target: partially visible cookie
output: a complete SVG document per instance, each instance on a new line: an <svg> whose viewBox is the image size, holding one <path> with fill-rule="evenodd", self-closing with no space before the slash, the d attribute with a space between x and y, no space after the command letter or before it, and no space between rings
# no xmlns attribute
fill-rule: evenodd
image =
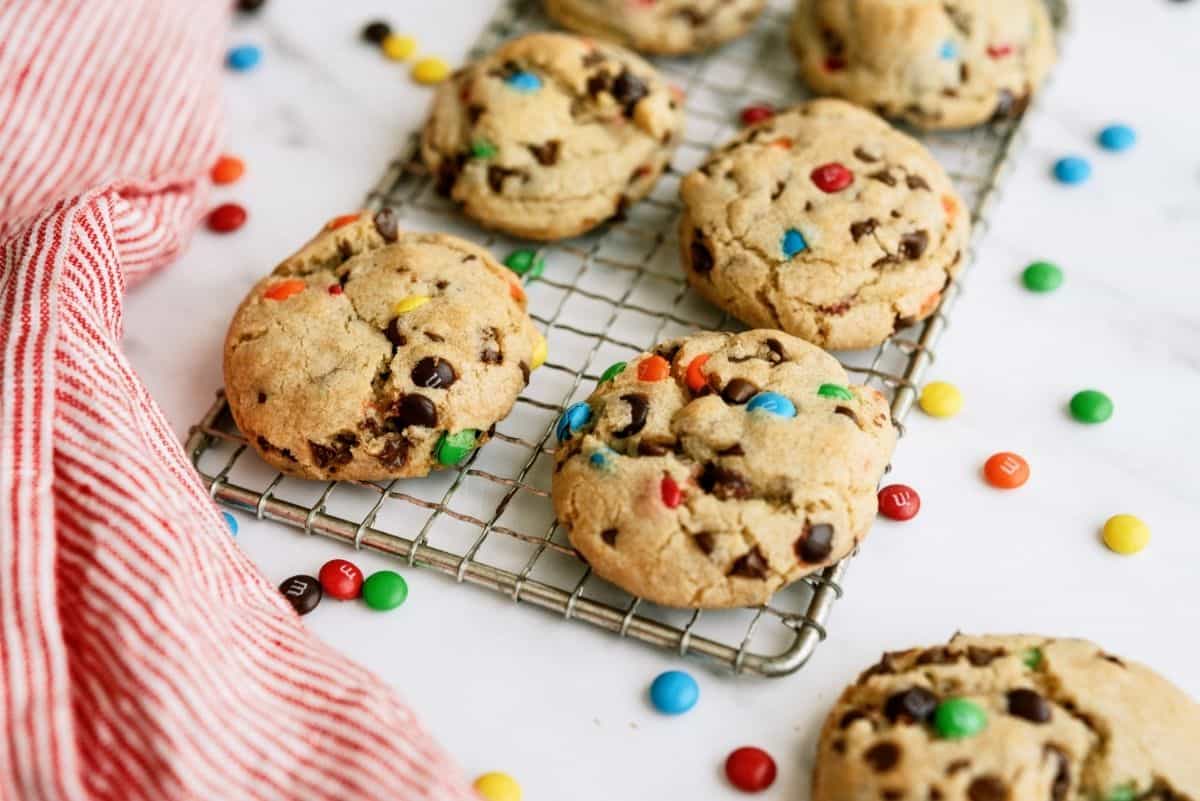
<svg viewBox="0 0 1200 801"><path fill-rule="evenodd" d="M560 422L552 491L555 510L573 545L598 574L631 593L664 605L691 608L729 607L764 603L775 590L846 557L866 534L876 514L876 490L897 438L884 397L873 389L852 385L836 360L819 349L782 332L761 330L742 333L702 333L662 344L652 353L641 354L596 388L586 402L569 407Z"/></svg>
<svg viewBox="0 0 1200 801"><path fill-rule="evenodd" d="M399 232L391 211L338 218L252 289L233 319L226 339L224 366L227 398L236 424L263 459L288 475L307 478L374 480L425 475L433 469L454 465L489 438L495 423L506 415L544 353L544 342L525 312L525 296L516 278L479 247L448 235Z"/></svg>
<svg viewBox="0 0 1200 801"><path fill-rule="evenodd" d="M764 0L546 0L544 4L548 14L565 27L578 33L607 39L641 52L656 54L681 54L704 50L741 36L753 24L765 6Z"/></svg>
<svg viewBox="0 0 1200 801"><path fill-rule="evenodd" d="M1108 654L1087 641L1029 636L958 636L944 646L888 654L842 694L823 727L814 774L812 801L876 801L880 799L954 801L1111 801L1200 799L1200 705L1145 666Z"/></svg>
<svg viewBox="0 0 1200 801"><path fill-rule="evenodd" d="M422 138L423 161L435 176L438 190L458 202L467 214L486 226L531 239L552 240L579 235L615 216L649 192L665 168L682 134L683 113L675 93L650 64L622 48L565 34L535 33L507 42L491 54L459 71L438 89Z"/></svg>
<svg viewBox="0 0 1200 801"><path fill-rule="evenodd" d="M791 31L792 44L808 86L818 94L838 96L925 129L967 128L995 117L1019 116L1045 78L1056 57L1052 25L1043 0L904 0L798 0Z"/></svg>
<svg viewBox="0 0 1200 801"><path fill-rule="evenodd" d="M876 115L839 100L816 100L783 112L742 132L681 181L682 211L680 229L683 262L689 282L701 294L750 326L781 329L829 349L851 349L875 346L900 327L926 318L935 310L947 281L959 271L970 234L968 212L944 170L918 141L894 129Z"/></svg>

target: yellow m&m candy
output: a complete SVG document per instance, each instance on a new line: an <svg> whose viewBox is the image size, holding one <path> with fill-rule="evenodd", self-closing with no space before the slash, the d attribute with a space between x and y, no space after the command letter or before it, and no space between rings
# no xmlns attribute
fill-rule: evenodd
<svg viewBox="0 0 1200 801"><path fill-rule="evenodd" d="M388 34L380 44L382 51L388 59L400 61L407 60L416 52L417 42L413 37L404 35Z"/></svg>
<svg viewBox="0 0 1200 801"><path fill-rule="evenodd" d="M500 772L491 772L479 776L472 785L475 791L487 801L522 801L522 792L520 786L511 776Z"/></svg>
<svg viewBox="0 0 1200 801"><path fill-rule="evenodd" d="M532 359L532 368L536 369L545 364L548 357L548 345L546 339L539 333L537 333L533 348Z"/></svg>
<svg viewBox="0 0 1200 801"><path fill-rule="evenodd" d="M920 407L928 415L939 418L949 418L960 412L963 405L963 397L958 388L948 382L936 381L926 385L922 391L919 400Z"/></svg>
<svg viewBox="0 0 1200 801"><path fill-rule="evenodd" d="M1127 514L1119 514L1109 518L1103 528L1102 534L1105 545L1111 550L1119 554L1126 555L1134 554L1145 548L1150 539L1150 531L1148 526L1137 517Z"/></svg>
<svg viewBox="0 0 1200 801"><path fill-rule="evenodd" d="M450 68L444 60L434 57L429 57L420 60L414 66L412 72L413 79L422 84L437 84L449 77Z"/></svg>
<svg viewBox="0 0 1200 801"><path fill-rule="evenodd" d="M395 305L394 310L397 315L408 313L424 305L430 301L429 296L414 295L402 299Z"/></svg>

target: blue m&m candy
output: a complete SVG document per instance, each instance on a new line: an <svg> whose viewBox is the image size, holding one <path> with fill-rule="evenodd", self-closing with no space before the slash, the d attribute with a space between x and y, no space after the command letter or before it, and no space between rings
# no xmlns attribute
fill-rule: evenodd
<svg viewBox="0 0 1200 801"><path fill-rule="evenodd" d="M952 40L947 39L943 42L939 50L939 55L942 60L952 60L957 58L959 53L958 45Z"/></svg>
<svg viewBox="0 0 1200 801"><path fill-rule="evenodd" d="M1064 184L1073 185L1081 184L1090 178L1092 169L1090 164L1086 159L1076 156L1070 156L1059 159L1054 166L1054 174L1057 179Z"/></svg>
<svg viewBox="0 0 1200 801"><path fill-rule="evenodd" d="M536 74L526 71L518 71L509 75L505 80L506 84L513 89L522 93L532 93L538 91L542 86L542 81Z"/></svg>
<svg viewBox="0 0 1200 801"><path fill-rule="evenodd" d="M226 61L228 68L238 71L245 71L257 66L261 60L262 54L260 48L254 45L242 45L230 49L227 54Z"/></svg>
<svg viewBox="0 0 1200 801"><path fill-rule="evenodd" d="M232 535L234 536L238 535L239 525L236 518L230 513L226 511L222 511L222 516Z"/></svg>
<svg viewBox="0 0 1200 801"><path fill-rule="evenodd" d="M650 700L658 711L668 715L678 715L686 712L695 706L699 698L699 686L692 676L682 671L668 671L662 673L655 678L650 687Z"/></svg>
<svg viewBox="0 0 1200 801"><path fill-rule="evenodd" d="M746 408L748 412L761 411L776 416L788 418L796 417L797 412L794 402L780 394L772 392L760 392L751 398L747 404Z"/></svg>
<svg viewBox="0 0 1200 801"><path fill-rule="evenodd" d="M602 446L591 454L589 458L589 463L594 468L606 472L613 470L615 466L614 460L617 453L606 446Z"/></svg>
<svg viewBox="0 0 1200 801"><path fill-rule="evenodd" d="M591 419L592 413L589 405L585 402L579 402L567 408L558 422L556 429L556 435L559 442L564 442L570 438L588 424Z"/></svg>
<svg viewBox="0 0 1200 801"><path fill-rule="evenodd" d="M781 245L785 257L790 259L797 254L807 249L807 243L801 232L795 228L791 228L786 231L783 237Z"/></svg>
<svg viewBox="0 0 1200 801"><path fill-rule="evenodd" d="M1107 150L1119 152L1131 148L1136 142L1136 132L1128 125L1118 124L1105 127L1099 134L1097 138L1099 144Z"/></svg>

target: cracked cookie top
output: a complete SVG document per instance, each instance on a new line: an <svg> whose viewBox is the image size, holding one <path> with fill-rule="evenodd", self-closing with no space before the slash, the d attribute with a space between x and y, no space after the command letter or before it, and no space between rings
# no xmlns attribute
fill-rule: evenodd
<svg viewBox="0 0 1200 801"><path fill-rule="evenodd" d="M235 420L246 438L265 460L286 474L306 478L374 480L425 475L433 469L454 465L490 436L495 423L508 413L544 350L543 341L525 312L525 296L516 278L479 247L448 235L399 232L393 212L386 210L374 216L367 213L339 217L250 291L233 318L225 343L225 391Z"/></svg>
<svg viewBox="0 0 1200 801"><path fill-rule="evenodd" d="M1195 757L1200 735L1200 707L1177 688L1142 665L1118 658L1083 640L1022 636L958 636L946 645L888 654L843 692L823 727L814 774L813 801L876 801L880 799L954 801L1126 801L1137 799L1172 801L1200 798L1200 766Z"/></svg>
<svg viewBox="0 0 1200 801"><path fill-rule="evenodd" d="M838 99L808 102L746 129L682 180L680 238L685 271L692 286L711 301L751 326L781 329L824 347L835 349L867 348L881 342L897 329L932 314L949 279L958 272L969 237L969 214L944 170L918 141L896 130L875 115Z"/></svg>
<svg viewBox="0 0 1200 801"><path fill-rule="evenodd" d="M680 54L705 50L742 35L755 21L765 5L765 0L657 0L634 2L627 0L545 0L544 5L548 14L565 27L582 34L604 38L642 52L657 54Z"/></svg>
<svg viewBox="0 0 1200 801"><path fill-rule="evenodd" d="M807 84L818 94L835 95L923 128L942 129L967 127L995 118L1019 116L1055 61L1054 34L1044 0L905 0L798 0L791 31L792 44Z"/></svg>
<svg viewBox="0 0 1200 801"><path fill-rule="evenodd" d="M578 235L615 216L649 192L661 174L682 133L683 113L675 92L646 61L618 47L564 34L536 33L508 41L491 54L459 71L438 89L422 138L423 160L435 178L438 191L459 203L467 214L487 226L531 239L552 240Z"/></svg>
<svg viewBox="0 0 1200 801"><path fill-rule="evenodd" d="M763 603L776 589L844 558L865 535L876 513L876 487L892 453L896 435L884 397L873 389L850 385L844 369L827 353L783 332L758 330L741 333L702 333L669 342L624 364L614 365L587 401L569 407L560 421L552 493L556 512L573 545L598 574L633 594L664 605L692 608L728 607Z"/></svg>

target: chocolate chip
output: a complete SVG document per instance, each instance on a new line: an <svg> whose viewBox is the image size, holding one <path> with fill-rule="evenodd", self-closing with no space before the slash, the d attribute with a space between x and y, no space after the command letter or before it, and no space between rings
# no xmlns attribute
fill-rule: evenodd
<svg viewBox="0 0 1200 801"><path fill-rule="evenodd" d="M626 117L632 117L636 106L642 99L648 95L649 91L644 81L629 71L628 68L624 68L612 82L611 93L616 101L623 106Z"/></svg>
<svg viewBox="0 0 1200 801"><path fill-rule="evenodd" d="M445 280L438 280L435 284L436 290L443 291L449 286L449 282Z"/></svg>
<svg viewBox="0 0 1200 801"><path fill-rule="evenodd" d="M935 786L929 788L928 797L928 801L942 801L944 796L941 790Z"/></svg>
<svg viewBox="0 0 1200 801"><path fill-rule="evenodd" d="M963 657L961 652L943 646L939 646L924 650L916 658L915 664L919 666L930 665L942 665L953 664Z"/></svg>
<svg viewBox="0 0 1200 801"><path fill-rule="evenodd" d="M714 266L714 260L711 252L703 240L703 236L699 230L696 230L693 237L690 248L691 263L691 267L693 271L699 274L705 274L711 272Z"/></svg>
<svg viewBox="0 0 1200 801"><path fill-rule="evenodd" d="M900 238L899 253L909 260L915 260L920 258L923 254L928 246L929 236L928 232L924 230L917 231L905 234Z"/></svg>
<svg viewBox="0 0 1200 801"><path fill-rule="evenodd" d="M592 50L583 55L581 62L583 66L588 67L595 66L606 61L607 57L604 53L599 50Z"/></svg>
<svg viewBox="0 0 1200 801"><path fill-rule="evenodd" d="M974 667L985 667L997 659L1006 655L1007 651L1003 648L987 648L973 645L968 647L966 652L968 660Z"/></svg>
<svg viewBox="0 0 1200 801"><path fill-rule="evenodd" d="M528 145L528 148L540 164L544 166L552 166L558 162L561 144L560 140L550 140L540 145Z"/></svg>
<svg viewBox="0 0 1200 801"><path fill-rule="evenodd" d="M400 330L400 318L396 317L390 321L384 330L385 335L392 344L397 347L401 347L407 344L407 339Z"/></svg>
<svg viewBox="0 0 1200 801"><path fill-rule="evenodd" d="M970 72L968 63L964 62L960 65L959 74L960 82L965 83L969 81L970 77Z"/></svg>
<svg viewBox="0 0 1200 801"><path fill-rule="evenodd" d="M966 770L970 768L972 763L969 758L959 758L948 763L945 771L947 776L952 776L957 773Z"/></svg>
<svg viewBox="0 0 1200 801"><path fill-rule="evenodd" d="M452 365L446 360L436 357L424 357L416 364L411 373L412 380L418 386L431 389L447 389L457 381L457 375Z"/></svg>
<svg viewBox="0 0 1200 801"><path fill-rule="evenodd" d="M620 400L625 402L630 406L631 418L630 423L621 429L613 432L614 437L623 438L635 435L643 429L646 423L649 402L647 396L639 393L621 395Z"/></svg>
<svg viewBox="0 0 1200 801"><path fill-rule="evenodd" d="M265 403L267 399L267 396L265 392L260 391L257 396L257 400L259 404Z"/></svg>
<svg viewBox="0 0 1200 801"><path fill-rule="evenodd" d="M872 268L878 269L889 265L898 263L899 259L895 256L891 254L887 254L875 260L872 264Z"/></svg>
<svg viewBox="0 0 1200 801"><path fill-rule="evenodd" d="M831 747L834 752L840 755L844 754L846 750L846 743L844 738L835 738L831 743Z"/></svg>
<svg viewBox="0 0 1200 801"><path fill-rule="evenodd" d="M351 242L344 240L339 240L337 244L339 254L344 261L352 257L354 254L353 246Z"/></svg>
<svg viewBox="0 0 1200 801"><path fill-rule="evenodd" d="M885 169L878 171L867 176L870 179L875 180L890 186L895 186L897 182L895 178L890 174L889 170L885 168Z"/></svg>
<svg viewBox="0 0 1200 801"><path fill-rule="evenodd" d="M834 530L831 524L806 525L801 537L797 539L794 548L797 557L806 563L813 564L825 561L832 551Z"/></svg>
<svg viewBox="0 0 1200 801"><path fill-rule="evenodd" d="M1044 753L1046 757L1056 760L1057 768L1051 789L1051 801L1065 801L1069 793L1071 782L1069 759L1065 751L1057 745L1047 744L1044 748Z"/></svg>
<svg viewBox="0 0 1200 801"><path fill-rule="evenodd" d="M299 615L304 615L315 609L322 597L322 591L320 583L316 578L306 575L296 575L287 579L279 585L279 590Z"/></svg>
<svg viewBox="0 0 1200 801"><path fill-rule="evenodd" d="M524 382L527 386L531 377L530 369L527 363L523 361L520 361L518 366L522 373Z"/></svg>
<svg viewBox="0 0 1200 801"><path fill-rule="evenodd" d="M888 788L883 790L882 795L884 801L901 801L904 797L905 792L902 789Z"/></svg>
<svg viewBox="0 0 1200 801"><path fill-rule="evenodd" d="M733 378L725 387L721 393L722 397L728 402L732 404L739 405L744 404L760 391L754 384L744 379L738 378Z"/></svg>
<svg viewBox="0 0 1200 801"><path fill-rule="evenodd" d="M446 196L450 195L468 158L466 154L459 154L451 158L445 158L437 166L435 190L439 195Z"/></svg>
<svg viewBox="0 0 1200 801"><path fill-rule="evenodd" d="M921 176L913 174L906 175L906 183L909 189L914 190L923 189L929 191L930 187L926 181Z"/></svg>
<svg viewBox="0 0 1200 801"><path fill-rule="evenodd" d="M469 104L466 109L469 122L473 125L478 122L478 121L486 110L484 106L480 104Z"/></svg>
<svg viewBox="0 0 1200 801"><path fill-rule="evenodd" d="M637 449L638 455L653 457L662 456L668 453L674 447L674 441L668 442L655 441L644 439L638 443Z"/></svg>
<svg viewBox="0 0 1200 801"><path fill-rule="evenodd" d="M677 342L655 348L654 353L668 362L673 362L681 348L681 344Z"/></svg>
<svg viewBox="0 0 1200 801"><path fill-rule="evenodd" d="M605 71L601 71L589 77L586 84L586 88L589 95L593 97L597 96L608 89L610 81L610 75Z"/></svg>
<svg viewBox="0 0 1200 801"><path fill-rule="evenodd" d="M502 352L493 345L489 344L483 347L480 354L480 360L486 364L501 364L503 360Z"/></svg>
<svg viewBox="0 0 1200 801"><path fill-rule="evenodd" d="M775 365L787 359L786 351L781 343L777 339L771 338L767 338L764 343L772 355L767 359Z"/></svg>
<svg viewBox="0 0 1200 801"><path fill-rule="evenodd" d="M838 726L841 729L846 729L855 722L859 720L869 720L868 716L861 710L853 709L846 712L839 721Z"/></svg>
<svg viewBox="0 0 1200 801"><path fill-rule="evenodd" d="M997 777L989 775L985 775L974 779L968 787L968 796L971 801L1007 801L1009 797L1009 789L1006 783Z"/></svg>
<svg viewBox="0 0 1200 801"><path fill-rule="evenodd" d="M256 439L257 444L260 449L265 452L274 452L279 454L290 461L294 462L298 461L292 452L286 448L280 448L274 445L261 435L258 435Z"/></svg>
<svg viewBox="0 0 1200 801"><path fill-rule="evenodd" d="M870 153L860 146L854 149L853 154L860 160L866 163L873 163L878 161L878 157Z"/></svg>
<svg viewBox="0 0 1200 801"><path fill-rule="evenodd" d="M433 428L437 426L438 418L435 404L428 398L420 394L412 393L401 397L392 410L391 420L399 430L403 430L411 426Z"/></svg>
<svg viewBox="0 0 1200 801"><path fill-rule="evenodd" d="M1008 713L1031 722L1040 724L1049 722L1051 718L1051 707L1044 697L1035 691L1024 688L1018 688L1008 692L1006 697Z"/></svg>
<svg viewBox="0 0 1200 801"><path fill-rule="evenodd" d="M768 573L768 564L758 546L754 546L751 550L736 560L731 567L728 575L754 579L765 579Z"/></svg>
<svg viewBox="0 0 1200 801"><path fill-rule="evenodd" d="M359 444L359 437L352 432L339 432L328 445L309 440L310 450L314 460L320 468L334 471L339 467L349 463L353 460L352 448Z"/></svg>
<svg viewBox="0 0 1200 801"><path fill-rule="evenodd" d="M736 443L722 450L718 451L718 455L723 456L740 456L745 455L744 449L740 443Z"/></svg>
<svg viewBox="0 0 1200 801"><path fill-rule="evenodd" d="M921 687L913 687L888 697L884 707L884 713L890 722L907 724L924 723L932 717L939 703L938 697L930 691Z"/></svg>
<svg viewBox="0 0 1200 801"><path fill-rule="evenodd" d="M854 242L858 242L863 236L870 235L876 230L878 223L877 219L873 218L852 223L850 227L850 232Z"/></svg>
<svg viewBox="0 0 1200 801"><path fill-rule="evenodd" d="M516 170L506 168L495 165L490 165L487 171L487 181L492 191L498 194L502 192L504 179L517 174Z"/></svg>
<svg viewBox="0 0 1200 801"><path fill-rule="evenodd" d="M1029 103L1029 94L1023 94L1019 96L1007 89L1001 89L998 93L993 119L998 120L1015 118L1024 113Z"/></svg>
<svg viewBox="0 0 1200 801"><path fill-rule="evenodd" d="M1126 667L1125 663L1119 658L1110 654L1104 653L1100 653L1099 656L1103 659L1124 668Z"/></svg>
<svg viewBox="0 0 1200 801"><path fill-rule="evenodd" d="M392 243L397 241L399 229L397 215L390 207L386 207L375 214L373 220L376 229L380 236L387 242Z"/></svg>
<svg viewBox="0 0 1200 801"><path fill-rule="evenodd" d="M698 548L706 555L711 555L714 549L715 543L715 539L714 535L708 532L701 532L693 536L693 539Z"/></svg>
<svg viewBox="0 0 1200 801"><path fill-rule="evenodd" d="M704 468L699 479L699 484L704 491L712 494L720 500L743 499L750 497L751 489L745 477L736 471L722 467L713 463L707 463Z"/></svg>
<svg viewBox="0 0 1200 801"><path fill-rule="evenodd" d="M379 45L392 32L390 26L387 22L380 20L375 20L368 23L361 31L361 35L364 40L372 44ZM243 4L239 1L239 7ZM262 5L261 1L258 5Z"/></svg>
<svg viewBox="0 0 1200 801"><path fill-rule="evenodd" d="M389 467L399 467L406 463L411 445L407 439L394 437L390 437L376 457L381 463Z"/></svg>
<svg viewBox="0 0 1200 801"><path fill-rule="evenodd" d="M868 749L863 755L866 762L877 772L888 772L900 761L901 751L897 745L889 741L885 741L877 744Z"/></svg>
<svg viewBox="0 0 1200 801"><path fill-rule="evenodd" d="M782 195L786 188L785 182L779 180L773 190L771 196L771 201L777 200Z"/></svg>
<svg viewBox="0 0 1200 801"><path fill-rule="evenodd" d="M601 537L604 542L611 547L615 547L617 537L619 532L617 528L609 528L601 532Z"/></svg>

